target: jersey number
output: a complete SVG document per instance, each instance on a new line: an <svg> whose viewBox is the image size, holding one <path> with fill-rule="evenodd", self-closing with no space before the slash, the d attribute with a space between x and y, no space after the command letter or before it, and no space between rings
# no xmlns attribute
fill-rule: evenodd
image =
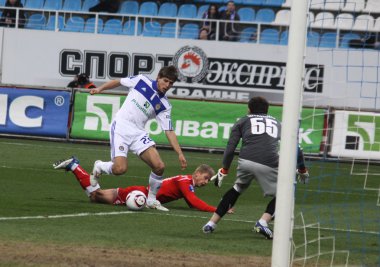
<svg viewBox="0 0 380 267"><path fill-rule="evenodd" d="M250 119L251 123L251 131L253 135L258 135L266 133L270 136L274 138L278 138L278 131L277 122L274 120L267 118L252 118Z"/></svg>

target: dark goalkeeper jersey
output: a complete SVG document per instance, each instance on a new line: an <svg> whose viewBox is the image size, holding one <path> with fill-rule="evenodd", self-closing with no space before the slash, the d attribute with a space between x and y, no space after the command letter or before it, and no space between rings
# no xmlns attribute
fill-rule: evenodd
<svg viewBox="0 0 380 267"><path fill-rule="evenodd" d="M278 167L279 157L278 152L278 148L281 131L281 125L275 118L266 114L249 114L236 122L232 128L229 140L228 141L227 147L224 153L223 163L223 167L229 169L234 156L234 152L241 138L242 140L242 146L239 154L239 158L245 159L271 167Z"/></svg>

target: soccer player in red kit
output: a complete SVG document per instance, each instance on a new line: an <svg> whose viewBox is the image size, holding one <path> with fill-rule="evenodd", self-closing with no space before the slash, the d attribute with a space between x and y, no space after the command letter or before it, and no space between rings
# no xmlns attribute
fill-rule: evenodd
<svg viewBox="0 0 380 267"><path fill-rule="evenodd" d="M197 197L194 191L194 187L201 187L207 185L210 179L215 173L211 167L205 164L198 166L192 175L180 175L173 177L164 179L160 189L157 194L157 198L161 203L165 203L184 198L189 207L202 211L211 212L216 212L216 207L210 205ZM125 205L125 200L130 191L137 190L143 192L147 197L149 188L145 186L132 186L124 188L102 189L100 188L99 184L92 186L90 182L90 176L79 164L79 160L74 157L67 159L58 161L52 165L56 169L63 169L73 172L81 186L89 197L91 202L119 205ZM228 212L232 214L232 209Z"/></svg>

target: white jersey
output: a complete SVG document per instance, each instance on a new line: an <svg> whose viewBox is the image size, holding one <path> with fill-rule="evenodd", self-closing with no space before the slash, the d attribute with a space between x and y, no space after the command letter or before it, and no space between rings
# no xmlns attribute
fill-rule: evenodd
<svg viewBox="0 0 380 267"><path fill-rule="evenodd" d="M130 90L127 97L119 111L116 114L114 120L125 125L133 126L140 130L145 130L145 125L149 119L156 118L163 131L173 130L171 119L171 106L166 96L158 91L157 82L150 79L143 75L138 75L138 76L123 78L120 81L122 85L128 87Z"/></svg>

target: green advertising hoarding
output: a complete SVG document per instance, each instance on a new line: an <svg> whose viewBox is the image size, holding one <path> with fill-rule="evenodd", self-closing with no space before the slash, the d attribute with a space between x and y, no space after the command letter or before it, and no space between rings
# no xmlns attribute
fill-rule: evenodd
<svg viewBox="0 0 380 267"><path fill-rule="evenodd" d="M169 101L173 105L172 112L172 118L174 127L179 141L182 146L194 147L217 148L225 148L231 128L238 119L248 113L247 104L224 103L173 99ZM77 92L75 95L74 108L74 117L71 132L71 137L81 139L109 140L109 128L112 118L121 106L126 96L112 95L90 95L86 93ZM324 117L324 109L308 109L304 108L302 112L303 119L300 129L300 136L301 144L307 152L315 153L319 153L319 146L322 139L322 133ZM147 123L147 130L154 141L158 144L168 144L166 137L154 119ZM282 115L282 107L272 106L269 112L272 116L280 120Z"/></svg>

